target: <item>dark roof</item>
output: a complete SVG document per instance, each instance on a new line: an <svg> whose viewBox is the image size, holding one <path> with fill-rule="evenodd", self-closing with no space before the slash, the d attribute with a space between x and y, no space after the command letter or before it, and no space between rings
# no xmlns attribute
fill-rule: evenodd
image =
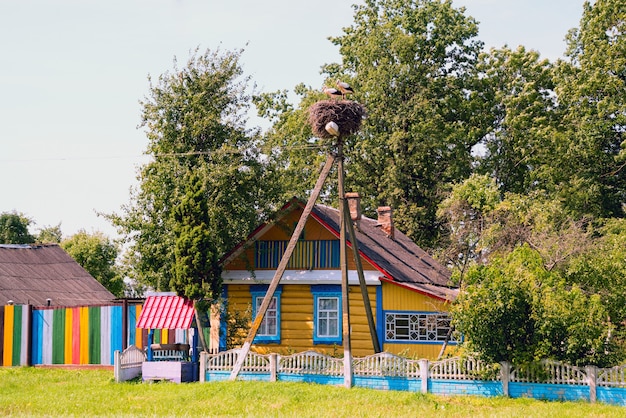
<svg viewBox="0 0 626 418"><path fill-rule="evenodd" d="M395 282L436 286L451 287L449 270L443 266L396 228L393 239L389 237L380 227L377 220L372 219L362 216L355 229L356 236L360 252L376 266L389 279ZM339 231L339 210L323 205L316 205L311 213L322 222L335 231Z"/></svg>
<svg viewBox="0 0 626 418"><path fill-rule="evenodd" d="M177 296L148 296L145 301L139 318L135 327L145 329L190 329L195 314L193 302L188 299Z"/></svg>
<svg viewBox="0 0 626 418"><path fill-rule="evenodd" d="M94 278L67 253L59 246L53 243L45 245L0 245L0 305L5 305L8 301L12 301L16 304L28 304L36 306L45 306L49 298L52 306L81 306L111 303L116 297Z"/></svg>

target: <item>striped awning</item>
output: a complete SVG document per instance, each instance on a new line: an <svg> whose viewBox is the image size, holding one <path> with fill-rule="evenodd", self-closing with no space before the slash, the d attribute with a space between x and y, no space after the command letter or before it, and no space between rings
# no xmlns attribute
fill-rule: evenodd
<svg viewBox="0 0 626 418"><path fill-rule="evenodd" d="M192 300L177 296L148 296L144 304L139 318L135 327L145 329L186 329L190 328L194 317L194 308Z"/></svg>

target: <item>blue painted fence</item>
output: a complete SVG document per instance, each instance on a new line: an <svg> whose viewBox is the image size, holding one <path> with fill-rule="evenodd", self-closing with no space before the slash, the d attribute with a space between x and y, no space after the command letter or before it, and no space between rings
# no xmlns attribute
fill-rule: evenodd
<svg viewBox="0 0 626 418"><path fill-rule="evenodd" d="M533 370L522 369L508 363L490 365L473 358L455 358L432 362L425 360L412 360L386 353L381 353L371 356L353 359L353 376L349 380L353 386L384 390L398 390L447 395L502 396L516 398L526 397L545 400L601 402L626 406L626 365L601 370L593 366L579 367L548 360L543 361ZM334 385L345 385L343 359L334 358L311 351L287 356L275 354L264 355L249 353L237 378L241 380L276 381L292 381ZM200 380L206 382L229 380L240 350L232 350L216 354L201 353Z"/></svg>

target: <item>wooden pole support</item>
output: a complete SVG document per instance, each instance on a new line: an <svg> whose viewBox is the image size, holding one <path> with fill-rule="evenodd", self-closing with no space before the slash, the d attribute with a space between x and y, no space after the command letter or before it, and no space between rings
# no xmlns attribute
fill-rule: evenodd
<svg viewBox="0 0 626 418"><path fill-rule="evenodd" d="M344 168L343 143L339 137L338 146L338 184L339 204L340 226L340 251L342 302L342 332L344 351L344 386L348 388L352 388L353 374L350 330L349 293L348 271L347 260L347 244L346 240L347 230L346 224L350 217L346 216L347 210L344 187Z"/></svg>
<svg viewBox="0 0 626 418"><path fill-rule="evenodd" d="M281 278L282 277L299 238L309 216L333 165L336 158L334 155L329 155L308 201L292 235L285 251L264 298L238 356L237 361L234 366L230 376L231 381L236 379L239 373L262 321Z"/></svg>
<svg viewBox="0 0 626 418"><path fill-rule="evenodd" d="M369 327L374 351L376 353L380 353L381 349L377 333L368 292L365 281L361 259L359 253L357 240L353 224L350 217L348 205L345 205L345 212L344 216L347 221L347 225L354 258L356 266L360 287Z"/></svg>

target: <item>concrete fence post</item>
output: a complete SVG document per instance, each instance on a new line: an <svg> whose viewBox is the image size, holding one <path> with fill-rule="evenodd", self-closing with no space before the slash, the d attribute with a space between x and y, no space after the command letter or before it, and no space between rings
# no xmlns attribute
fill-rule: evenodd
<svg viewBox="0 0 626 418"><path fill-rule="evenodd" d="M594 404L597 400L597 367L592 365L588 365L590 366L586 366L587 378L588 383L589 387L589 401Z"/></svg>
<svg viewBox="0 0 626 418"><path fill-rule="evenodd" d="M509 391L509 387L511 368L511 364L508 362L501 362L501 369L500 376L502 385L503 395L504 396L509 397L510 395Z"/></svg>
<svg viewBox="0 0 626 418"><path fill-rule="evenodd" d="M271 353L270 356L269 360L270 366L270 381L272 382L276 382L277 380L277 371L278 361L277 357L278 357L277 353Z"/></svg>
<svg viewBox="0 0 626 418"><path fill-rule="evenodd" d="M114 378L117 383L121 382L121 353L119 350L115 350L114 355Z"/></svg>
<svg viewBox="0 0 626 418"><path fill-rule="evenodd" d="M420 367L421 389L421 393L425 394L428 393L428 389L429 369L429 363L428 359L420 359L419 362Z"/></svg>
<svg viewBox="0 0 626 418"><path fill-rule="evenodd" d="M204 351L203 350L200 354L199 371L199 381L201 382L205 382L206 380L207 360L208 355L209 354Z"/></svg>

